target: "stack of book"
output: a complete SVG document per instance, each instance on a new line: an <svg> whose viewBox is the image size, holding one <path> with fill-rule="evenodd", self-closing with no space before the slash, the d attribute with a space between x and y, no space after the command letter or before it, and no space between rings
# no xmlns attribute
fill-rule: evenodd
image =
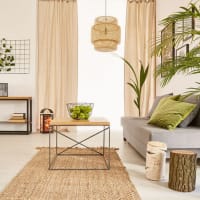
<svg viewBox="0 0 200 200"><path fill-rule="evenodd" d="M12 113L12 115L9 120L10 121L23 122L25 122L25 113Z"/></svg>

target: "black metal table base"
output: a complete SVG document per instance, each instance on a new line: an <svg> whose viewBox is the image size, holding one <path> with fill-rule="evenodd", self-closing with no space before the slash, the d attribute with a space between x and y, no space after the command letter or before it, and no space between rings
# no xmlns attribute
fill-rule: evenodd
<svg viewBox="0 0 200 200"><path fill-rule="evenodd" d="M58 127L60 126L54 126L55 128L53 129L56 134L56 140L55 153L54 157L52 156L51 149L51 133L49 133L49 170L109 170L110 168L110 126L103 126L103 129L91 135L80 141L78 141L73 138L66 135L59 131L58 132ZM104 168L60 168L55 167L56 160L58 156L98 156L102 157L103 160L104 158L105 166ZM97 151L95 148L93 148L89 147L82 143L100 134L103 133L103 143L102 152ZM69 140L74 142L75 144L69 147L67 147L59 151L58 144L58 135L62 135L65 138ZM94 153L86 153L82 154L70 153L66 153L71 149L72 149L78 145L80 145ZM107 131L108 133L108 147L105 147L105 135ZM108 157L106 159L105 155L105 151L107 148L108 153Z"/></svg>

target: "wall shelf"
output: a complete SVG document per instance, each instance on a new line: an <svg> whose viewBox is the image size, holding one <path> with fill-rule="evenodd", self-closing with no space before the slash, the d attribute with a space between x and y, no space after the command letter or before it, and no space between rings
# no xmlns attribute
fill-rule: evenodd
<svg viewBox="0 0 200 200"><path fill-rule="evenodd" d="M25 119L23 120L8 120L7 123L27 123L27 120Z"/></svg>

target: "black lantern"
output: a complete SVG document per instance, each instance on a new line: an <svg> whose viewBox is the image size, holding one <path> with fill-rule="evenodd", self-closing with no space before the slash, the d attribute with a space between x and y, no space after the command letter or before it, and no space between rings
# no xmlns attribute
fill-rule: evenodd
<svg viewBox="0 0 200 200"><path fill-rule="evenodd" d="M53 118L53 112L52 110L48 108L45 108L41 110L40 113L40 133L47 133L51 132L52 133L53 131L52 126L51 128L50 123Z"/></svg>

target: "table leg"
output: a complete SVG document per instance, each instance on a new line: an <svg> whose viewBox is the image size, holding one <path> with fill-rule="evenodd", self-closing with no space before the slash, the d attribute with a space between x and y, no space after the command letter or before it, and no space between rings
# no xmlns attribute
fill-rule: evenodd
<svg viewBox="0 0 200 200"><path fill-rule="evenodd" d="M104 157L104 153L105 143L105 126L102 128L104 129L103 132L103 155Z"/></svg>
<svg viewBox="0 0 200 200"><path fill-rule="evenodd" d="M58 143L58 136L57 125L56 127L56 155L58 155L58 149L57 151Z"/></svg>
<svg viewBox="0 0 200 200"><path fill-rule="evenodd" d="M108 169L110 169L110 125L108 130L109 132L109 137L108 135L109 139L109 147L108 152L109 150L108 161Z"/></svg>
<svg viewBox="0 0 200 200"><path fill-rule="evenodd" d="M51 149L50 151L51 145L51 135L49 130L49 171L51 168L51 151L50 153Z"/></svg>
<svg viewBox="0 0 200 200"><path fill-rule="evenodd" d="M51 135L49 131L49 170L107 170L105 169L109 170L110 168L110 126L103 126L103 130L101 130L90 136L81 141L78 141L63 134L59 131L58 130L58 126L56 125L51 127L53 128L53 129L56 133L56 154L52 161L51 160ZM58 153L58 135L61 135L75 142L76 144L71 146L70 148L72 148L77 145L79 144L97 153L97 155L99 155L103 156L106 166L106 168L96 169L76 169L56 168L52 167L53 162L55 162L58 155L64 155L69 156L73 154L61 154L64 153L67 149L68 151L68 148ZM100 152L96 151L93 149L83 144L82 143L87 140L101 133L103 132L103 154ZM105 139L106 141L106 134L108 134L108 156L106 160L105 154L105 150L106 144ZM83 154L86 155L95 155L93 154ZM106 132L107 130L108 132L108 133ZM107 156L107 151L106 154ZM78 155L80 154L75 154Z"/></svg>

